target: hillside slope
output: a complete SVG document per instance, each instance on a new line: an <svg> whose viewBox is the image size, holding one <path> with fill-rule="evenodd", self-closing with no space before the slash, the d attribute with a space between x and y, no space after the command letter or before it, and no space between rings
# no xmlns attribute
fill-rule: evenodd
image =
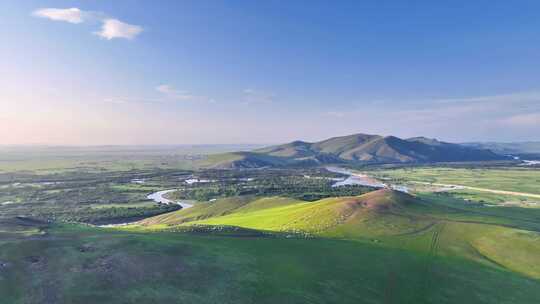
<svg viewBox="0 0 540 304"><path fill-rule="evenodd" d="M249 152L238 152L211 156L203 165L216 168L248 168L271 167L300 166L308 166L345 163L358 164L405 163L448 162L482 161L501 160L509 159L508 157L497 154L489 150L443 142L437 140L420 137L401 139L397 137L362 134L355 134L347 136L336 137L321 141L312 143L301 141L296 141L289 143L260 149Z"/></svg>
<svg viewBox="0 0 540 304"><path fill-rule="evenodd" d="M423 200L411 195L383 188L360 196L350 197L328 198L313 202L309 202L279 197L257 198L230 198L180 211L147 219L122 229L147 230L188 229L192 227L236 227L274 233L288 233L344 240L375 241L382 246L410 250L440 256L465 258L494 267L502 268L523 274L536 279L540 279L540 266L534 262L540 254L540 234L538 224L532 231L529 224L523 225L511 217L506 218L498 213L490 216L490 209L483 214L471 208L460 209Z"/></svg>
<svg viewBox="0 0 540 304"><path fill-rule="evenodd" d="M322 233L338 226L346 224L353 218L366 218L384 214L403 211L410 205L419 203L412 196L391 190L378 190L356 197L328 198L313 202L305 202L299 201L280 206L268 208L260 208L247 212L235 212L219 217L214 217L190 223L200 225L227 225L262 230L288 232L305 232L315 234ZM415 230L417 225L403 225L400 229L404 231Z"/></svg>
<svg viewBox="0 0 540 304"><path fill-rule="evenodd" d="M417 205L422 208L424 204L412 196L407 194L387 189L382 189L367 193L363 195L354 197L340 197L323 199L313 202L309 202L281 197L267 197L263 198L247 197L235 197L220 199L212 203L199 204L191 208L177 211L143 220L137 223L140 227L159 228L181 225L228 225L260 230L277 231L300 231L314 233L319 233L336 226L346 223L349 219L361 217L370 217L378 215L394 213L408 213L407 209Z"/></svg>

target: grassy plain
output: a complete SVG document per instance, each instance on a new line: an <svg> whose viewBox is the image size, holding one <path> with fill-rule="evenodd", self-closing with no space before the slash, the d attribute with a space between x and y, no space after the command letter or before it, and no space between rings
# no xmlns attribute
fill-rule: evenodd
<svg viewBox="0 0 540 304"><path fill-rule="evenodd" d="M422 182L460 185L490 189L520 192L536 194L540 194L540 169L519 168L515 167L503 168L466 168L432 167L422 167L416 168L406 168L387 170L380 170L372 171L371 174L380 178L406 182L409 181L418 181Z"/></svg>
<svg viewBox="0 0 540 304"><path fill-rule="evenodd" d="M30 238L4 234L0 239L0 295L0 303L87 303L91 302L124 303L334 303L536 303L540 300L540 281L500 268L492 267L464 259L386 247L370 242L329 239L309 239L245 236L238 232L225 233L221 235L190 233L144 233L102 230L77 226L55 225Z"/></svg>
<svg viewBox="0 0 540 304"><path fill-rule="evenodd" d="M198 161L205 159L207 155L240 150L248 150L259 147L259 145L173 145L151 146L41 146L0 146L0 173L28 171L43 174L60 173L68 171L80 171L99 172L104 170L113 171L122 171L152 169L193 169Z"/></svg>
<svg viewBox="0 0 540 304"><path fill-rule="evenodd" d="M375 242L380 246L440 256L457 257L523 274L540 280L540 268L531 266L540 255L540 210L536 208L527 213L521 208L493 207L476 207L450 197L433 195L416 197L388 190L380 190L355 197L330 198L312 202L308 202L276 197L259 199L247 198L218 201L205 207L202 203L197 210L182 210L150 218L128 227L123 228L137 231L150 231L169 230L178 227L205 226L218 227L239 227L277 233L367 242Z"/></svg>
<svg viewBox="0 0 540 304"><path fill-rule="evenodd" d="M540 208L520 208L521 204L495 207L474 203L481 200L492 205L504 205L513 197L464 189L447 192L420 191L411 196L386 190L364 194L369 188L331 188L335 175L320 169L197 171L159 168L172 163L159 158L151 160L151 167L132 167L109 159L103 158L104 163L54 163L42 167L30 163L0 174L0 303L250 303L540 303ZM538 171L517 168L499 169L415 168L377 171L382 177L405 182L413 180L530 192L538 185ZM202 198L194 207L177 211L161 210L145 198L149 192L180 187L184 190L170 194L176 199ZM129 218L142 212L147 215L151 212L167 212L126 227L105 229L81 224L64 224L63 220L85 222ZM213 182L188 185L184 180L195 177ZM21 216L45 216L50 222L16 217Z"/></svg>

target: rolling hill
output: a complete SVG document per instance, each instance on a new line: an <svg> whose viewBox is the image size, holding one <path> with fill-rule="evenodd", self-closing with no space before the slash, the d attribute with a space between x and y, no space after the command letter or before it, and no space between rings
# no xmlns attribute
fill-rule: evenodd
<svg viewBox="0 0 540 304"><path fill-rule="evenodd" d="M532 263L540 252L540 224L531 225L528 221L516 220L515 215L503 216L496 210L489 209L482 211L457 203L451 206L388 189L382 189L358 196L321 199L314 202L310 202L280 197L242 197L222 199L213 203L201 204L195 207L149 218L121 229L148 231L187 229L206 227L235 227L256 231L334 239L377 242L380 246L401 249L424 254L462 258L498 268L510 270L540 280L540 267Z"/></svg>
<svg viewBox="0 0 540 304"><path fill-rule="evenodd" d="M502 160L510 159L506 156L497 154L489 150L449 143L423 137L418 137L403 139L393 136L386 136L362 134L355 134L347 136L336 137L313 143L301 141L296 141L285 144L263 148L248 152L236 152L211 156L204 162L202 166L217 168L250 168L300 166L312 166L330 164L371 164L457 162Z"/></svg>
<svg viewBox="0 0 540 304"><path fill-rule="evenodd" d="M299 231L311 233L322 233L332 228L349 223L349 220L360 218L371 218L383 214L388 215L394 213L408 213L411 206L426 207L425 204L411 195L387 189L383 189L352 197L338 197L322 199L314 202L310 202L282 197L266 197L260 198L248 196L233 197L220 199L212 203L199 204L191 208L145 219L137 223L138 226L154 229L182 225L227 225L259 230L284 232L291 231Z"/></svg>

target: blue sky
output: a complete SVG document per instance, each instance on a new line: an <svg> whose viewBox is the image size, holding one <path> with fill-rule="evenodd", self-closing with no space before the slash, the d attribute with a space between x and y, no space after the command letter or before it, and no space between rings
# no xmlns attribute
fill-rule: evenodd
<svg viewBox="0 0 540 304"><path fill-rule="evenodd" d="M275 143L297 139L312 140L360 132L407 137L422 135L450 141L494 140L503 141L540 140L540 22L538 1L374 1L5 1L0 2L0 65L4 71L0 76L0 137L5 144L45 143L50 144Z"/></svg>

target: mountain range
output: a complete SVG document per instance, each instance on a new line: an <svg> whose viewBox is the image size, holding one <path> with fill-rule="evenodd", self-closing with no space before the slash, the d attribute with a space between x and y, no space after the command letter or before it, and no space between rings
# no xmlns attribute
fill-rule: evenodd
<svg viewBox="0 0 540 304"><path fill-rule="evenodd" d="M335 137L316 142L295 141L285 144L267 147L251 151L244 151L212 155L205 162L205 166L216 168L251 168L272 167L311 166L333 164L377 164L410 163L460 162L481 161L508 160L508 156L498 154L486 149L444 142L424 137L418 137L403 139L393 136L386 136L363 134L354 134L346 136Z"/></svg>
<svg viewBox="0 0 540 304"><path fill-rule="evenodd" d="M499 154L520 156L525 155L538 155L540 158L540 142L536 141L530 141L528 142L473 142L463 143L463 145L476 148L487 149Z"/></svg>

